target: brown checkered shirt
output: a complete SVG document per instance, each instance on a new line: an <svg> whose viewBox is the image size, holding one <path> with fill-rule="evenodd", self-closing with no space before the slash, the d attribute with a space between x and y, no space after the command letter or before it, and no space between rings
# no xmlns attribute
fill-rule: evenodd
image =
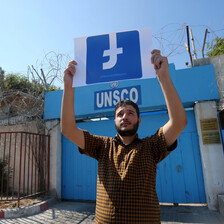
<svg viewBox="0 0 224 224"><path fill-rule="evenodd" d="M112 223L116 223L120 224L125 223L160 223L160 210L158 198L156 192L156 165L162 160L177 146L177 140L172 146L167 148L162 128L160 128L153 136L139 139L137 135L135 139L130 145L124 145L116 134L115 138L92 135L88 132L84 130L85 142L85 149L79 149L81 154L83 153L94 158L98 161L97 196L95 222L101 224Z"/></svg>

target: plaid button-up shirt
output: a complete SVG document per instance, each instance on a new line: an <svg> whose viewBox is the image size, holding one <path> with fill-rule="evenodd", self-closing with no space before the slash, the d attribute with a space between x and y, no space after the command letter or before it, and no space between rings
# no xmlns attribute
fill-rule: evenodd
<svg viewBox="0 0 224 224"><path fill-rule="evenodd" d="M162 160L177 146L177 140L172 146L167 148L162 128L160 128L153 136L139 139L137 135L135 139L130 145L124 145L119 138L117 134L115 138L92 135L88 132L84 130L85 142L85 149L79 149L81 154L83 153L96 159L98 163L97 192L96 209L95 222L103 224L108 223L116 223L120 224L125 223L160 223L160 210L159 203L156 191L156 165Z"/></svg>

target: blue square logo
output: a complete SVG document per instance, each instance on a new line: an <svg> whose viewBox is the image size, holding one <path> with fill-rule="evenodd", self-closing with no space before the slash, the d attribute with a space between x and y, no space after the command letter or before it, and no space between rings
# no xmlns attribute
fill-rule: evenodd
<svg viewBox="0 0 224 224"><path fill-rule="evenodd" d="M103 82L109 82L118 80L133 79L142 78L141 55L140 50L139 31L127 31L129 32L124 32L88 37L87 40L87 50L86 73L86 84L91 84Z"/></svg>

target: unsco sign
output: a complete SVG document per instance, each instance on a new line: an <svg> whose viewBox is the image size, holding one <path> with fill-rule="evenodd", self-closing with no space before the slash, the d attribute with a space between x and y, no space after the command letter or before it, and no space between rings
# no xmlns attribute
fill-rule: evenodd
<svg viewBox="0 0 224 224"><path fill-rule="evenodd" d="M142 104L141 95L141 87L139 84L138 86L134 86L122 88L120 88L112 90L111 89L102 91L98 91L94 93L94 109L96 110L100 109L113 108L119 101L127 99L131 100L137 104L140 105Z"/></svg>

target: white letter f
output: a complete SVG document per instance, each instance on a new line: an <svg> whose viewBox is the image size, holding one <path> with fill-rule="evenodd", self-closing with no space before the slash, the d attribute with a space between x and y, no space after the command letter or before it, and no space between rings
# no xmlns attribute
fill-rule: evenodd
<svg viewBox="0 0 224 224"><path fill-rule="evenodd" d="M117 44L116 33L112 33L110 34L109 35L109 44L110 48L108 50L104 50L103 57L109 56L109 60L107 62L103 63L103 70L112 68L116 65L117 61L117 56L118 54L122 54L123 52L123 48L117 48Z"/></svg>

